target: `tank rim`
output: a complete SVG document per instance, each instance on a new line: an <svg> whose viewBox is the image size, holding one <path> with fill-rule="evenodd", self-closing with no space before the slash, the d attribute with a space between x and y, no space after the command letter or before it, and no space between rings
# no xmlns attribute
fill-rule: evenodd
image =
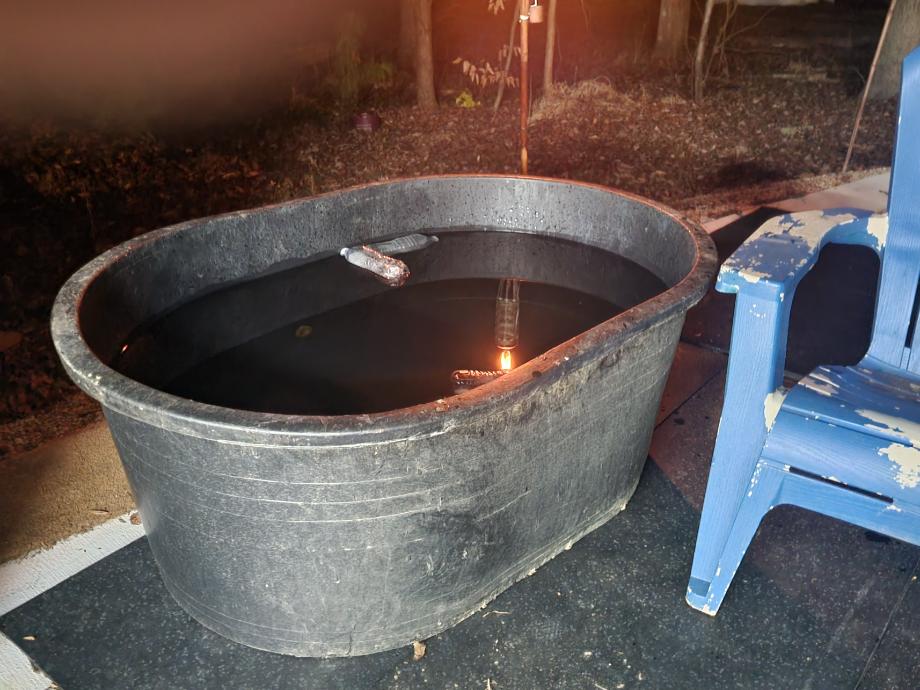
<svg viewBox="0 0 920 690"><path fill-rule="evenodd" d="M294 415L248 411L207 404L176 396L140 383L110 368L90 349L81 332L78 315L85 293L95 279L134 251L210 219L245 215L301 203L304 199L201 218L155 230L118 245L87 263L68 279L58 293L52 309L51 330L55 347L68 373L78 386L107 410L178 433L243 445L269 445L354 446L398 441L444 433L464 423L465 419L511 405L593 359L602 359L642 329L687 310L704 296L716 274L717 256L711 238L699 226L681 217L675 210L640 196L603 185L547 177L483 174L458 174L395 179L350 187L306 198L331 198L364 189L424 181L482 179L540 182L587 188L630 199L670 218L693 239L696 254L691 268L680 281L663 292L599 324L522 365L492 383L443 399L378 413L331 416Z"/></svg>

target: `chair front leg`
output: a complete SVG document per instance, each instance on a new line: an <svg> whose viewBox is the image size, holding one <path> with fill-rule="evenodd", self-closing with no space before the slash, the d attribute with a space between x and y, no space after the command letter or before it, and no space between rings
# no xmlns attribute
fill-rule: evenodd
<svg viewBox="0 0 920 690"><path fill-rule="evenodd" d="M691 605L702 610L707 604L710 586L720 568L727 566L721 561L735 521L749 488L769 430L781 405L784 392L781 388L789 314L788 304L778 294L770 295L764 290L742 290L737 295L724 403L700 523L687 599Z"/></svg>

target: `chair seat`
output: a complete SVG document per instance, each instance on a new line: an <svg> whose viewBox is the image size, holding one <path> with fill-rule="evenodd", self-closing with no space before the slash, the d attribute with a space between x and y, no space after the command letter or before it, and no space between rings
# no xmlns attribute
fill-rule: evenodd
<svg viewBox="0 0 920 690"><path fill-rule="evenodd" d="M784 406L785 410L878 436L890 442L903 442L906 437L920 445L920 378L894 374L881 368L871 368L862 364L854 367L821 366L799 381L787 397Z"/></svg>
<svg viewBox="0 0 920 690"><path fill-rule="evenodd" d="M872 494L879 494L890 499L917 502L916 486L920 486L920 378L863 362L855 367L821 366L801 380L787 395L764 449L765 457Z"/></svg>

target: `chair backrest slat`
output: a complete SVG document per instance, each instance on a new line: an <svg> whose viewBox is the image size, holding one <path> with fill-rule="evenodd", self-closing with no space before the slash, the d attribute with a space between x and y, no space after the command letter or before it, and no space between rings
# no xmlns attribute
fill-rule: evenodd
<svg viewBox="0 0 920 690"><path fill-rule="evenodd" d="M895 150L889 196L889 228L884 251L870 355L893 366L917 371L920 366L920 341L913 337L912 348L908 348L912 317L920 279L920 49L915 49L905 60L902 67L902 84Z"/></svg>

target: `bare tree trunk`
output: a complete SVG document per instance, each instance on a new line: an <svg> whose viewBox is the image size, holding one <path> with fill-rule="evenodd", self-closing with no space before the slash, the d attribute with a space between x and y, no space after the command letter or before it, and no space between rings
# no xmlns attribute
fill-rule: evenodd
<svg viewBox="0 0 920 690"><path fill-rule="evenodd" d="M415 65L417 102L420 107L427 108L437 108L437 102L434 84L434 74L432 40L432 0L415 0L416 39Z"/></svg>
<svg viewBox="0 0 920 690"><path fill-rule="evenodd" d="M705 78L704 71L704 59L706 48L709 27L715 3L715 0L706 0L702 24L699 37L698 43L696 47L693 69L693 98L698 101L702 99L703 95L703 83Z"/></svg>
<svg viewBox="0 0 920 690"><path fill-rule="evenodd" d="M547 28L544 59L543 90L543 97L551 96L554 88L554 64L557 26L556 18L557 10L557 0L549 0L548 7Z"/></svg>
<svg viewBox="0 0 920 690"><path fill-rule="evenodd" d="M869 99L886 99L896 97L900 89L901 63L906 56L920 41L920 0L899 0L892 14L889 31L883 45L881 45L877 68L869 93Z"/></svg>
<svg viewBox="0 0 920 690"><path fill-rule="evenodd" d="M688 0L660 0L659 14L654 55L655 59L665 62L674 63L684 58L687 46L692 1Z"/></svg>
<svg viewBox="0 0 920 690"><path fill-rule="evenodd" d="M414 68L414 63L416 47L416 31L415 8L416 0L400 0L400 30L397 57L398 62L401 67L408 69Z"/></svg>

